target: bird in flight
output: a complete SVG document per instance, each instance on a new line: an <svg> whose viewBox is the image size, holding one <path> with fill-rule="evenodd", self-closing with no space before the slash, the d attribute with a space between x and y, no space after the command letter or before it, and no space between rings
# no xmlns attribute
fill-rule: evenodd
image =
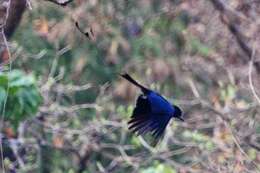
<svg viewBox="0 0 260 173"><path fill-rule="evenodd" d="M130 121L128 122L130 130L138 135L142 135L150 132L153 137L154 141L155 146L163 136L168 123L171 118L176 118L182 121L185 121L182 117L182 112L180 108L174 105L171 105L166 99L156 92L145 87L140 84L132 78L129 74L125 73L126 74L121 74L122 77L142 90L142 94L138 97L137 102L131 117Z"/></svg>

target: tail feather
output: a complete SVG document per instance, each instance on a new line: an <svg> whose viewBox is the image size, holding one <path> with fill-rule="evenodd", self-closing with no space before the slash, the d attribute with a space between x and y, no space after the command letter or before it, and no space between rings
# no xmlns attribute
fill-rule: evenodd
<svg viewBox="0 0 260 173"><path fill-rule="evenodd" d="M130 74L125 73L123 74L121 74L121 76L133 84L141 89L143 93L145 93L149 92L149 89L148 89L140 84L129 75Z"/></svg>

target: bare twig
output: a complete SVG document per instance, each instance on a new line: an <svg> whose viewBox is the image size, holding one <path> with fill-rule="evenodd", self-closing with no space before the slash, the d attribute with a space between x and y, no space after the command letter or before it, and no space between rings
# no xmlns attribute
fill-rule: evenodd
<svg viewBox="0 0 260 173"><path fill-rule="evenodd" d="M211 0L212 4L214 5L215 9L219 11L223 17L222 18L222 22L227 26L229 30L233 35L236 39L238 44L243 51L246 55L246 59L250 62L253 52L252 48L248 45L248 42L246 37L242 32L237 24L235 23L237 18L237 15L236 15L226 7L224 3L220 0ZM260 73L260 64L257 62L253 62L254 65L258 73L259 71Z"/></svg>
<svg viewBox="0 0 260 173"><path fill-rule="evenodd" d="M67 107L68 106L62 106L58 104L53 103L51 106L47 107L41 107L40 110L42 112L56 112L56 114L71 113L78 111L81 109L93 109L100 110L103 108L99 106L100 105L90 103L80 104Z"/></svg>
<svg viewBox="0 0 260 173"><path fill-rule="evenodd" d="M7 19L9 15L9 11L11 0L5 2L2 4L4 7L4 3L6 3L7 3L5 9L6 9L5 13L5 17L4 18L3 23L0 24L1 36L3 40L3 42L7 51L9 59L11 59L11 55L8 44L5 34L4 28L6 24ZM4 100L2 114L1 112L0 128L3 128L4 124L4 119L6 108L7 100L9 93L9 81L8 79L6 95ZM3 173L5 173L5 169L3 153L3 146L2 139L0 145L1 160L1 164L3 171ZM9 72L11 72L11 69L12 65L10 61L9 66ZM2 44L1 42L0 44Z"/></svg>
<svg viewBox="0 0 260 173"><path fill-rule="evenodd" d="M260 100L259 96L258 96L254 86L253 84L252 75L253 65L255 57L255 45L254 47L251 59L249 63L249 72L248 70L249 82L250 88L252 92L253 95L259 104L260 106Z"/></svg>

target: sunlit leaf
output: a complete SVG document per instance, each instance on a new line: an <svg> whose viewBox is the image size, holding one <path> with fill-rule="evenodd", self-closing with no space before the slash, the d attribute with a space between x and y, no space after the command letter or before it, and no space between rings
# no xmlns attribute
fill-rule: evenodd
<svg viewBox="0 0 260 173"><path fill-rule="evenodd" d="M15 128L18 127L19 123L30 116L34 115L37 111L38 107L40 104L42 99L36 85L36 82L33 76L25 74L21 71L17 70L12 70L11 72L1 73L0 76L0 96L1 112L3 108L3 102L8 89L8 98L6 103L5 112L5 117Z"/></svg>

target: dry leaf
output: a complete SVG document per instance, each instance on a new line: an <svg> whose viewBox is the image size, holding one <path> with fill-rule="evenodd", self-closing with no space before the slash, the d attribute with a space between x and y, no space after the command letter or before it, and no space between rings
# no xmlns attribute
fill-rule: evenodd
<svg viewBox="0 0 260 173"><path fill-rule="evenodd" d="M44 17L41 18L34 21L34 29L39 36L46 38L49 32L49 28L48 21L47 22L46 18L42 18Z"/></svg>

